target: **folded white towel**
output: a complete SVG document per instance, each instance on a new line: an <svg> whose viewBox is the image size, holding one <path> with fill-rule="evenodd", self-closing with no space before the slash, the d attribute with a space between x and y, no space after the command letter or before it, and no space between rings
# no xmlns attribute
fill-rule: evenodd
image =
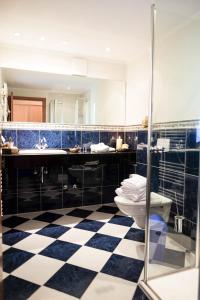
<svg viewBox="0 0 200 300"><path fill-rule="evenodd" d="M135 202L144 201L146 200L146 192L143 193L139 195L134 193L125 193L122 188L117 188L115 191L118 196L125 198L129 200L131 200Z"/></svg>
<svg viewBox="0 0 200 300"><path fill-rule="evenodd" d="M91 152L97 153L102 152L100 153L109 152L109 146L108 146L103 143L98 143L100 144L93 144L90 146Z"/></svg>
<svg viewBox="0 0 200 300"><path fill-rule="evenodd" d="M134 176L124 180L121 182L122 186L124 186L130 189L136 190L140 189L144 189L146 186L146 178L138 175L139 176ZM136 175L138 174L133 174Z"/></svg>

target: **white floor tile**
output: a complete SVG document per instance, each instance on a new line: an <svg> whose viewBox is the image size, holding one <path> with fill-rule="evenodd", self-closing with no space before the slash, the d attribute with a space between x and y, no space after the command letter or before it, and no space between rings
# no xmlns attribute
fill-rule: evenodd
<svg viewBox="0 0 200 300"><path fill-rule="evenodd" d="M32 296L27 299L31 300L76 300L78 299L74 297L58 291L44 286L43 286L39 288Z"/></svg>
<svg viewBox="0 0 200 300"><path fill-rule="evenodd" d="M55 259L40 255L35 255L25 263L14 271L12 274L13 275L22 279L27 280L36 284L42 285L46 283L50 277L52 277L64 264L64 262Z"/></svg>
<svg viewBox="0 0 200 300"><path fill-rule="evenodd" d="M34 220L29 220L25 222L24 223L19 225L15 227L15 229L31 233L34 233L38 231L49 224L50 223Z"/></svg>
<svg viewBox="0 0 200 300"><path fill-rule="evenodd" d="M79 208L93 211L95 211L101 207L103 205L91 205L87 206L84 206Z"/></svg>
<svg viewBox="0 0 200 300"><path fill-rule="evenodd" d="M10 248L12 248L10 246L3 244L2 245L2 250L3 252L9 249Z"/></svg>
<svg viewBox="0 0 200 300"><path fill-rule="evenodd" d="M107 213L105 213L96 211L94 212L90 215L87 218L87 219L100 221L103 222L107 222L115 215Z"/></svg>
<svg viewBox="0 0 200 300"><path fill-rule="evenodd" d="M9 276L9 274L5 272L3 272L3 279L4 279Z"/></svg>
<svg viewBox="0 0 200 300"><path fill-rule="evenodd" d="M123 238L129 230L130 228L126 226L119 225L115 224L107 223L103 225L98 232L99 233L100 233L116 237Z"/></svg>
<svg viewBox="0 0 200 300"><path fill-rule="evenodd" d="M42 214L43 213L45 212L43 211L39 211L35 212L31 212L19 214L17 216L25 218L32 219Z"/></svg>
<svg viewBox="0 0 200 300"><path fill-rule="evenodd" d="M144 243L142 243L130 240L124 239L120 241L120 242L114 251L115 254L118 254L124 256L141 260L144 260L144 253L145 247Z"/></svg>
<svg viewBox="0 0 200 300"><path fill-rule="evenodd" d="M11 228L3 226L2 227L2 232L4 233L10 230L11 230Z"/></svg>
<svg viewBox="0 0 200 300"><path fill-rule="evenodd" d="M88 240L92 238L95 234L95 232L88 231L86 230L82 230L77 228L73 228L71 229L62 235L58 238L60 240L77 244L82 245L86 244Z"/></svg>
<svg viewBox="0 0 200 300"><path fill-rule="evenodd" d="M60 214L65 215L75 209L73 208L64 208L62 209L52 210L49 212Z"/></svg>
<svg viewBox="0 0 200 300"><path fill-rule="evenodd" d="M41 235L33 234L31 235L19 242L14 245L15 248L20 249L26 251L28 251L32 253L38 253L48 246L53 242L55 241L55 239L48 237L43 236Z"/></svg>
<svg viewBox="0 0 200 300"><path fill-rule="evenodd" d="M112 253L105 251L97 249L91 248L92 247L83 246L72 256L70 258L67 262L68 263L82 267L88 269L96 271L100 271L110 257Z"/></svg>
<svg viewBox="0 0 200 300"><path fill-rule="evenodd" d="M81 300L112 300L110 299L117 300L132 300L134 292L135 292L137 285L137 284L126 280L108 275L107 274L99 273L88 288L82 297Z"/></svg>
<svg viewBox="0 0 200 300"><path fill-rule="evenodd" d="M184 247L177 242L171 238L167 236L166 239L165 247L172 250L182 251L185 252L186 250Z"/></svg>
<svg viewBox="0 0 200 300"><path fill-rule="evenodd" d="M84 219L72 216L64 215L66 216L63 216L53 222L55 224L56 224L69 227L73 227L75 226L83 220Z"/></svg>

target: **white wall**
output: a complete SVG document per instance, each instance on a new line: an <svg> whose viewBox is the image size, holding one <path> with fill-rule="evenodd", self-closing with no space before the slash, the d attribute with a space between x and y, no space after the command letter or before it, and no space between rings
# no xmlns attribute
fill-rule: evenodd
<svg viewBox="0 0 200 300"><path fill-rule="evenodd" d="M154 122L185 120L200 119L200 61L199 57L200 53L200 16L199 18L190 20L171 34L167 39L160 41L158 40L156 44L155 85L154 108ZM163 22L159 18L158 21Z"/></svg>
<svg viewBox="0 0 200 300"><path fill-rule="evenodd" d="M187 3L179 1L174 1L170 2L158 0L157 7L155 34L155 74L154 87L153 110L153 122L163 122L187 120L200 119L200 62L199 56L200 54L200 17L197 9L196 14L188 16L190 12L188 8L184 11L183 6ZM150 70L151 66L150 59L150 53L147 51L131 64L127 65L127 76L126 119L126 124L140 124L144 116L148 114L148 105L150 97ZM197 8L200 7L196 0ZM176 13L173 11L176 7Z"/></svg>
<svg viewBox="0 0 200 300"><path fill-rule="evenodd" d="M145 52L139 57L137 61L127 66L127 70L126 93L126 125L136 125L141 123L144 117L148 115L148 106L150 95L150 60L149 53Z"/></svg>

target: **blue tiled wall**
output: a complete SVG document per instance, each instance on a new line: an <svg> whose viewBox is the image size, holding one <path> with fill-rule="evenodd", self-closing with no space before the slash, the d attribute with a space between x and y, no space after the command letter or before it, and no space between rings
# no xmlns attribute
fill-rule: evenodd
<svg viewBox="0 0 200 300"><path fill-rule="evenodd" d="M28 149L35 148L35 146L39 141L43 137L45 137L49 148L66 148L73 147L76 145L82 146L83 144L91 142L94 143L104 142L105 144L109 144L112 137L116 138L120 135L124 139L124 133L115 131L111 132L103 131L90 131L56 130L16 130L4 129L2 133L6 140L8 140L10 136L14 140L15 145L21 149ZM132 149L132 134L129 138L128 143L129 141Z"/></svg>
<svg viewBox="0 0 200 300"><path fill-rule="evenodd" d="M152 191L160 193L173 200L171 211L172 221L177 212L177 207L179 214L185 215L184 228L184 232L193 238L195 238L195 232L197 212L197 199L198 187L199 165L199 151L197 151L199 144L198 136L199 134L199 130L195 128L189 129L175 129L155 130L152 134L152 146L156 145L158 138L170 138L170 151L163 153L152 153L152 180L151 185ZM137 150L137 173L143 176L146 176L147 168L147 152L145 148L142 150ZM138 131L138 143L147 143L147 131ZM178 151L174 148L179 147L181 144L182 149Z"/></svg>

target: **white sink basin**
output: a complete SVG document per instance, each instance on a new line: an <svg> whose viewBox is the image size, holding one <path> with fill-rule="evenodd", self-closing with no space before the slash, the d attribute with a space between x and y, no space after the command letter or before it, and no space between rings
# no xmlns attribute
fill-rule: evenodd
<svg viewBox="0 0 200 300"><path fill-rule="evenodd" d="M19 154L66 154L66 151L65 150L55 149L40 149L42 150L36 149L22 149L24 150L19 150Z"/></svg>

